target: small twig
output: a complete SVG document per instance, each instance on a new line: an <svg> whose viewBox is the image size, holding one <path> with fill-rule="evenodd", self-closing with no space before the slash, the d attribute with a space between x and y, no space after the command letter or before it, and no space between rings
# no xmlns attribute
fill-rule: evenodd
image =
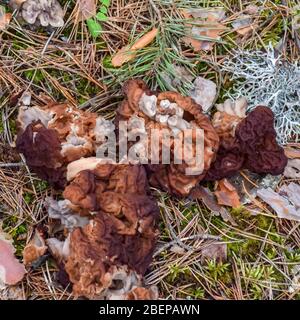
<svg viewBox="0 0 300 320"><path fill-rule="evenodd" d="M215 236L203 233L204 234L199 234L183 238L174 240L165 244L159 248L158 248L154 254L154 257L158 255L165 250L172 246L176 244L178 244L180 245L178 240L180 240L180 244L181 243L184 241L201 239L204 240L213 240L220 241L223 239L219 236Z"/></svg>
<svg viewBox="0 0 300 320"><path fill-rule="evenodd" d="M162 21L162 17L160 11L156 5L153 0L149 0L149 2L151 5L156 14L157 14L160 25L162 26L163 22Z"/></svg>
<svg viewBox="0 0 300 320"><path fill-rule="evenodd" d="M0 163L0 168L14 167L18 167L25 166L25 163L21 162L17 163Z"/></svg>

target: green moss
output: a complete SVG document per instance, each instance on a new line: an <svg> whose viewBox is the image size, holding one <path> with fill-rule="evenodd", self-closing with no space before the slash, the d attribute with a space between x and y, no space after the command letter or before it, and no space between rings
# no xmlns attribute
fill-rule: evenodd
<svg viewBox="0 0 300 320"><path fill-rule="evenodd" d="M169 232L165 225L161 220L159 223L159 230L161 231L160 233L160 237L164 240L168 240L169 238Z"/></svg>
<svg viewBox="0 0 300 320"><path fill-rule="evenodd" d="M191 273L190 274L190 269L187 267L183 267L176 265L172 265L170 266L169 267L169 274L167 277L167 281L171 283L174 283L175 280L184 279L182 278L190 277Z"/></svg>
<svg viewBox="0 0 300 320"><path fill-rule="evenodd" d="M292 263L296 263L300 262L300 249L296 249L292 251L285 250L284 253L285 257L287 261Z"/></svg>
<svg viewBox="0 0 300 320"><path fill-rule="evenodd" d="M27 204L31 204L33 200L33 198L34 198L32 193L26 192L24 195L24 200Z"/></svg>
<svg viewBox="0 0 300 320"><path fill-rule="evenodd" d="M16 250L16 256L21 257L22 255L23 250L26 244L26 240L20 239L20 236L24 236L27 232L27 225L24 221L22 224L18 225L19 221L18 217L14 216L10 216L3 219L3 226L2 226L4 231L9 233L13 239L14 243L14 246Z"/></svg>
<svg viewBox="0 0 300 320"><path fill-rule="evenodd" d="M45 191L49 186L48 182L43 180L35 180L34 183L34 185L37 191L40 192Z"/></svg>
<svg viewBox="0 0 300 320"><path fill-rule="evenodd" d="M259 240L251 239L245 239L241 242L238 242L228 243L227 247L228 249L228 254L230 257L234 255L243 258L247 257L251 260L255 260L257 257L257 255L260 251L261 246L261 242Z"/></svg>
<svg viewBox="0 0 300 320"><path fill-rule="evenodd" d="M209 275L216 281L221 281L224 283L228 283L231 281L232 277L232 276L229 263L225 263L221 261L211 260L207 260L207 265L208 266L204 267Z"/></svg>
<svg viewBox="0 0 300 320"><path fill-rule="evenodd" d="M12 119L10 119L9 122L10 132L11 130L12 135L16 135L17 133L17 129L16 120Z"/></svg>
<svg viewBox="0 0 300 320"><path fill-rule="evenodd" d="M28 70L24 72L25 76L28 80L33 82L34 84L38 84L44 80L45 79L44 76L43 71L38 69L31 69L33 70Z"/></svg>

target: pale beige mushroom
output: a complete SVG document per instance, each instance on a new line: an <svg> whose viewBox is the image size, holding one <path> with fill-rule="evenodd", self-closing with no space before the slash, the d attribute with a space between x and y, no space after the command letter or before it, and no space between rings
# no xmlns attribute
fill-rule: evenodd
<svg viewBox="0 0 300 320"><path fill-rule="evenodd" d="M39 230L36 230L32 239L25 247L23 251L23 260L25 265L29 265L35 262L41 257L44 255L47 250L47 247L44 240L43 235Z"/></svg>
<svg viewBox="0 0 300 320"><path fill-rule="evenodd" d="M64 16L64 12L60 4L57 0L27 0L23 2L18 1L20 5L16 5L20 7L22 17L27 23L32 24L40 23L44 27L50 26L55 27L62 27L64 24L63 18ZM16 1L12 1L13 3Z"/></svg>

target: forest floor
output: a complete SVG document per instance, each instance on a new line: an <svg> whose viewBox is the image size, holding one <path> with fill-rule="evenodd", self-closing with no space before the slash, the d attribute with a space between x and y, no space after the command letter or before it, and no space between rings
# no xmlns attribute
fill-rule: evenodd
<svg viewBox="0 0 300 320"><path fill-rule="evenodd" d="M229 74L220 71L224 60L234 54L235 50L266 50L268 46L279 47L283 58L291 62L299 61L299 49L292 31L292 10L299 2L290 0L282 1L274 0L254 1L234 0L212 1L197 0L185 1L111 0L106 19L101 24L102 28L101 35L96 38L92 36L85 21L78 20L78 8L72 0L60 1L66 12L64 27L55 29L30 26L19 21L15 14L8 27L0 32L0 163L0 219L3 223L3 230L13 237L17 257L21 259L24 246L30 240L37 225L48 225L48 218L42 203L45 197L56 192L30 172L14 148L17 110L11 99L24 90L31 92L34 103L42 105L42 94L61 102L66 101L83 109L93 111L110 119L114 117L116 108L122 99L121 85L132 77L145 79L153 89L165 89L164 75L173 75L172 63L184 66L194 75L213 80L219 88L218 102L224 101L226 92L233 84ZM272 209L257 199L236 209L227 208L231 218L227 221L214 213L200 200L178 199L160 191L153 190L158 200L161 213L160 226L161 232L152 266L146 276L146 283L157 285L162 299L300 299L300 287L292 288L300 268L300 222L278 218ZM179 40L182 30L178 10L184 7L222 7L226 12L226 19L222 22L226 29L210 51L195 52L189 47L185 47ZM58 268L50 257L46 256L42 262L29 270L19 287L23 298L36 299L73 299L72 294L58 284L55 277ZM140 52L134 61L114 69L111 62L112 54L149 30L158 25L160 32L154 42ZM250 33L242 36L232 29L231 23L242 14L248 5L257 5L260 9L254 16L255 26ZM203 259L203 252L213 248L218 251L217 259ZM292 180L280 176L278 187ZM0 1L5 6L8 1ZM293 179L298 184L300 179Z"/></svg>

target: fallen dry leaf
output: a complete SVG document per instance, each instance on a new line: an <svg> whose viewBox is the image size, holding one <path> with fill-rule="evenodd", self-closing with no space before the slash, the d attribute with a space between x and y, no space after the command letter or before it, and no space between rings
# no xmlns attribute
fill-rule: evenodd
<svg viewBox="0 0 300 320"><path fill-rule="evenodd" d="M300 178L300 159L292 159L287 161L289 162L285 168L284 175L285 177L295 179Z"/></svg>
<svg viewBox="0 0 300 320"><path fill-rule="evenodd" d="M228 179L232 185L234 185L240 196L240 201L242 205L253 203L253 199L257 196L257 190L260 189L269 187L274 190L280 182L281 176L273 176L269 174L264 177L258 174L252 173L246 170L241 174L237 175Z"/></svg>
<svg viewBox="0 0 300 320"><path fill-rule="evenodd" d="M283 185L279 190L279 194L285 196L289 198L290 202L294 204L297 207L295 208L300 208L300 185L297 184L293 182L291 182L291 183L287 185Z"/></svg>
<svg viewBox="0 0 300 320"><path fill-rule="evenodd" d="M181 12L185 19L194 19L194 24L193 25L186 23L186 26L188 30L187 35L183 39L184 43L193 47L194 51L198 52L202 50L208 51L212 50L216 40L220 40L220 35L226 28L221 22L225 17L225 12L222 8L218 8L214 9L212 8L206 9L202 8L200 9L182 9ZM196 38L202 36L210 39L204 40L199 40ZM196 25L195 24L201 25L201 27Z"/></svg>
<svg viewBox="0 0 300 320"><path fill-rule="evenodd" d="M182 255L185 254L186 250L185 252L185 249L177 245L173 245L170 249L171 252Z"/></svg>
<svg viewBox="0 0 300 320"><path fill-rule="evenodd" d="M221 262L226 261L227 259L227 245L226 243L214 242L207 242L206 244L205 242L203 249L201 249L201 263L203 263L207 260L215 260Z"/></svg>
<svg viewBox="0 0 300 320"><path fill-rule="evenodd" d="M296 143L292 144L288 144L284 149L285 155L290 159L300 159L300 145L299 143Z"/></svg>
<svg viewBox="0 0 300 320"><path fill-rule="evenodd" d="M39 231L40 230L36 230L33 238L25 247L23 251L23 260L25 265L28 265L33 263L39 259L40 257L44 255L47 249L43 236Z"/></svg>
<svg viewBox="0 0 300 320"><path fill-rule="evenodd" d="M212 107L213 103L215 100L217 92L217 88L216 84L212 81L199 76L195 80L193 84L193 87L190 92L190 96L195 100L195 102L202 106L203 111L206 112Z"/></svg>
<svg viewBox="0 0 300 320"><path fill-rule="evenodd" d="M112 65L115 67L119 67L123 65L125 63L135 58L137 51L145 47L151 43L156 37L158 33L158 29L154 28L139 39L130 47L128 45L120 49L117 53L112 59Z"/></svg>
<svg viewBox="0 0 300 320"><path fill-rule="evenodd" d="M207 188L205 188L201 186L197 186L197 187L193 189L190 195L192 199L198 199L202 201L208 209L210 209L212 213L216 216L222 215L221 216L225 222L230 222L233 226L237 226L237 224L232 217L225 207L220 206L217 202L215 198L215 195Z"/></svg>
<svg viewBox="0 0 300 320"><path fill-rule="evenodd" d="M247 34L253 30L254 28L253 24L253 20L251 16L249 15L240 15L232 24L232 26L234 29L238 34L243 36Z"/></svg>
<svg viewBox="0 0 300 320"><path fill-rule="evenodd" d="M18 282L22 280L26 272L24 265L19 262L14 255L15 249L9 236L2 231L1 223L0 225L0 287L4 285L14 285L18 283Z"/></svg>
<svg viewBox="0 0 300 320"><path fill-rule="evenodd" d="M290 219L288 220L300 221L300 186L294 183L290 183L289 185L284 186L280 188L279 193L274 192L271 188L263 189L259 189L256 194L265 202L275 211L279 218Z"/></svg>
<svg viewBox="0 0 300 320"><path fill-rule="evenodd" d="M79 19L82 20L86 20L91 18L95 16L97 12L97 9L96 0L78 0L77 2L79 15Z"/></svg>
<svg viewBox="0 0 300 320"><path fill-rule="evenodd" d="M226 178L219 181L218 182L216 191L215 192L215 196L216 194L218 200L218 204L233 207L235 208L240 206L240 199L237 191L233 185L232 185Z"/></svg>
<svg viewBox="0 0 300 320"><path fill-rule="evenodd" d="M7 13L5 12L5 8L2 6L0 6L0 31L3 30L7 27L11 20L12 16L12 14L11 13Z"/></svg>

